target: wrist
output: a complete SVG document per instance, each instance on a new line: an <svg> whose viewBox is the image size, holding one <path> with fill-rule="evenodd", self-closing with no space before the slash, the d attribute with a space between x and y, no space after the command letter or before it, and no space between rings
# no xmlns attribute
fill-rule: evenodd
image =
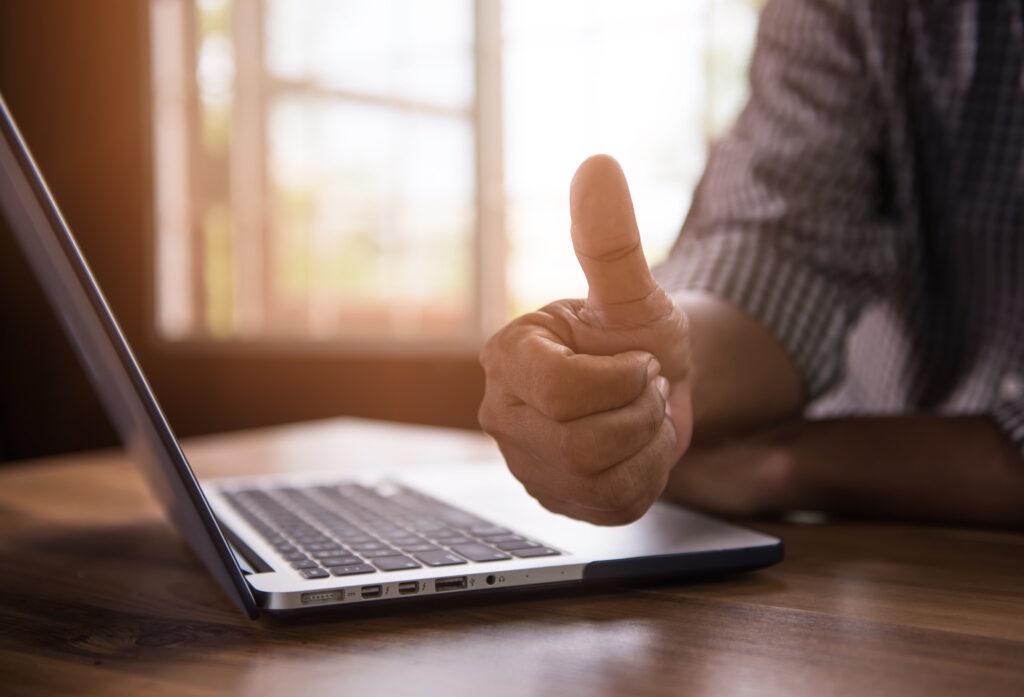
<svg viewBox="0 0 1024 697"><path fill-rule="evenodd" d="M796 509L814 508L816 504L811 488L813 468L807 466L808 460L803 445L807 424L801 419L781 425L755 437L763 454L756 459L755 475L763 494L763 513L779 513Z"/></svg>

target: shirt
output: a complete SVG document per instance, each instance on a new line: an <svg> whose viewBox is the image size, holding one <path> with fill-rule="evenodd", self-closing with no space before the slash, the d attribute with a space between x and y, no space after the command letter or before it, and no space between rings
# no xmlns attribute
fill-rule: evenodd
<svg viewBox="0 0 1024 697"><path fill-rule="evenodd" d="M1024 13L1020 0L773 0L764 7L750 71L751 97L730 132L714 145L680 237L655 274L667 290L700 289L732 301L761 321L784 345L801 376L812 415L909 412L989 413L1024 452L1024 238L1021 227L1024 190Z"/></svg>

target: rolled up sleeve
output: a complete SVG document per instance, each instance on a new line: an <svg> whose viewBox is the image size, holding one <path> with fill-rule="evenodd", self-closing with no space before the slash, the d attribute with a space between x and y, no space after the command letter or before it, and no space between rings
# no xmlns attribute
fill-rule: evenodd
<svg viewBox="0 0 1024 697"><path fill-rule="evenodd" d="M666 261L655 269L655 275L669 292L703 290L738 305L768 328L785 347L802 378L807 400L817 397L841 378L845 362L845 339L863 308L893 282L908 240L892 213L884 188L883 117L859 48L857 33L845 2L838 0L773 0L764 9L751 69L751 98L730 132L711 149L708 163L680 237Z"/></svg>
<svg viewBox="0 0 1024 697"><path fill-rule="evenodd" d="M1022 456L1024 456L1024 396L1019 395L1013 399L1002 399L991 409L991 415L997 425L1016 445Z"/></svg>

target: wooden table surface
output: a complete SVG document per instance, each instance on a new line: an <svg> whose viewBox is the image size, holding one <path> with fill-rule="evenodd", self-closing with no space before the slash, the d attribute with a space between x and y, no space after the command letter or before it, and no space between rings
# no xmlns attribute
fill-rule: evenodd
<svg viewBox="0 0 1024 697"><path fill-rule="evenodd" d="M0 694L128 694L519 695L803 694L818 695L1024 695L1024 535L1003 531L847 523L816 525L762 523L754 526L786 539L787 560L767 570L710 582L455 605L293 622L247 620L230 603L160 515L132 465L121 454L108 452L0 466ZM497 449L480 434L339 420L194 441L186 448L200 476L307 469L350 469L493 458Z"/></svg>

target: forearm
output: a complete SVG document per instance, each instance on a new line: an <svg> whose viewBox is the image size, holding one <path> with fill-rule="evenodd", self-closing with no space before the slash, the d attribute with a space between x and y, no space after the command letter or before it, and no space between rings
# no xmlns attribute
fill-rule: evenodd
<svg viewBox="0 0 1024 697"><path fill-rule="evenodd" d="M1016 445L985 416L895 416L842 418L817 421L799 420L688 451L673 471L664 494L674 501L718 514L736 516L776 514L795 509L818 510L837 515L878 518L925 520L1016 527L1024 526L1024 461Z"/></svg>
<svg viewBox="0 0 1024 697"><path fill-rule="evenodd" d="M692 353L691 393L693 402L694 436L696 444L706 443L727 435L745 432L798 414L803 400L801 381L790 359L777 339L755 319L731 303L705 293L687 292L673 295L689 318Z"/></svg>
<svg viewBox="0 0 1024 697"><path fill-rule="evenodd" d="M792 492L800 492L796 503L833 513L1016 526L1024 525L1024 459L1008 438L986 417L907 416L840 419L805 423L793 441Z"/></svg>

